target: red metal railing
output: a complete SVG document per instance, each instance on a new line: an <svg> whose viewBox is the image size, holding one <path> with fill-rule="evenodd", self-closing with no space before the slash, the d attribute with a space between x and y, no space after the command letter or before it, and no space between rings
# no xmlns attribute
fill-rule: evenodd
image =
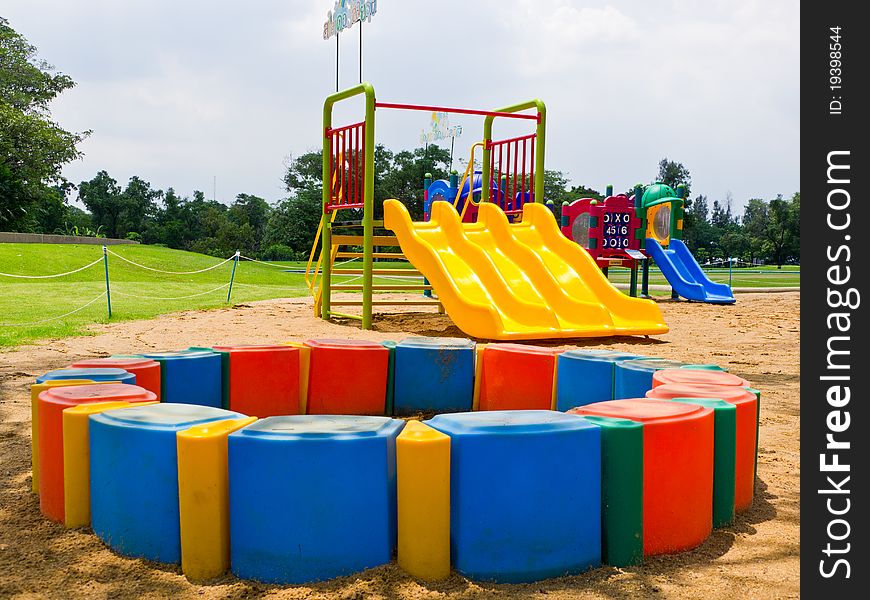
<svg viewBox="0 0 870 600"><path fill-rule="evenodd" d="M534 174L536 134L523 136L487 143L491 153L490 172L491 180L499 189L497 197L491 198L509 215L521 214L524 203L534 201Z"/></svg>
<svg viewBox="0 0 870 600"><path fill-rule="evenodd" d="M324 208L325 212L329 212L342 209L364 208L364 198L365 164L364 155L365 133L365 121L337 128L326 129L325 135L331 138L331 146L330 167L332 186L330 202Z"/></svg>

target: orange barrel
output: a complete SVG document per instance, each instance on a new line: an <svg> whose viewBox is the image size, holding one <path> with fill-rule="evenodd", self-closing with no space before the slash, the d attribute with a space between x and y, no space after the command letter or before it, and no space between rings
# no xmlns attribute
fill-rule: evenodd
<svg viewBox="0 0 870 600"><path fill-rule="evenodd" d="M564 350L509 343L487 344L482 353L482 363L478 410L554 409L554 386L556 370L556 359Z"/></svg>
<svg viewBox="0 0 870 600"><path fill-rule="evenodd" d="M735 487L735 510L739 511L749 509L753 500L756 443L758 411L757 396L744 388L736 386L692 384L668 384L659 386L647 392L647 397L668 399L679 398L711 398L723 400L736 406L736 460Z"/></svg>
<svg viewBox="0 0 870 600"><path fill-rule="evenodd" d="M135 384L156 394L159 402L160 398L161 372L159 363L153 360L144 358L109 357L81 360L71 364L69 368L97 368L106 367L122 369L135 375Z"/></svg>
<svg viewBox="0 0 870 600"><path fill-rule="evenodd" d="M40 509L44 515L53 520L63 523L65 519L64 502L63 420L63 410L70 407L89 403L122 401L131 403L156 401L156 394L138 386L130 384L106 383L65 387L52 387L41 392L38 397L38 414L39 478Z"/></svg>
<svg viewBox="0 0 870 600"><path fill-rule="evenodd" d="M643 494L643 543L645 555L668 554L687 550L700 545L712 530L714 447L714 411L710 408L661 400L627 399L596 403L572 409L568 413L627 419L643 423Z"/></svg>
<svg viewBox="0 0 870 600"><path fill-rule="evenodd" d="M286 345L233 345L229 346L215 346L213 350L228 354L229 410L261 418L272 416L291 415L299 414L300 364L300 348Z"/></svg>
<svg viewBox="0 0 870 600"><path fill-rule="evenodd" d="M332 339L305 340L304 345L310 348L310 362L307 410L309 414L384 415L385 409L390 350L380 344L368 341Z"/></svg>
<svg viewBox="0 0 870 600"><path fill-rule="evenodd" d="M746 380L736 375L722 371L689 369L685 368L670 368L657 371L653 373L653 388L663 385L670 384L687 384L692 385L696 384L717 385L744 387L750 387L750 383Z"/></svg>

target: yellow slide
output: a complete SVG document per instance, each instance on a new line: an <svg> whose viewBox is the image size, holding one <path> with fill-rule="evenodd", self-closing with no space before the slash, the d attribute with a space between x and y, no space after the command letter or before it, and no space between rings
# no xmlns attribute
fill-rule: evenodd
<svg viewBox="0 0 870 600"><path fill-rule="evenodd" d="M621 335L662 334L669 331L654 301L628 297L612 286L586 251L561 233L550 210L541 204L525 204L522 223L510 224L502 210L492 203L480 203L477 223L463 223L450 202L433 202L430 222L412 222L406 207L399 200L386 200L384 204L384 222L396 235L407 258L429 281L448 313L459 328L469 336L486 339L504 340L589 337Z"/></svg>

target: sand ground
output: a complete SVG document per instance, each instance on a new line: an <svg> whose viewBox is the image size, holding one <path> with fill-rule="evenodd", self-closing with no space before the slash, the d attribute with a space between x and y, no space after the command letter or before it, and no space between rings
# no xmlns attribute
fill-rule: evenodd
<svg viewBox="0 0 870 600"><path fill-rule="evenodd" d="M634 338L582 340L556 345L611 348L692 362L717 363L748 379L763 392L758 480L753 508L737 516L734 526L716 531L698 549L678 555L647 559L642 566L623 569L603 567L578 576L554 579L528 585L475 584L455 574L445 581L431 585L406 576L395 563L318 585L282 587L241 581L230 575L202 584L189 583L178 567L119 557L102 544L88 529L68 530L39 516L38 498L30 492L30 416L28 386L39 373L68 365L73 359L148 350L165 350L197 345L276 342L317 337L400 339L408 335L462 335L444 314L395 312L376 317L374 332L361 332L355 323L329 323L313 318L309 299L275 300L239 305L226 309L177 313L152 320L93 326L93 336L50 341L0 353L0 599L19 598L374 598L453 599L486 597L509 598L790 598L799 596L799 293L740 294L734 307L665 302L659 303L672 332L654 339Z"/></svg>

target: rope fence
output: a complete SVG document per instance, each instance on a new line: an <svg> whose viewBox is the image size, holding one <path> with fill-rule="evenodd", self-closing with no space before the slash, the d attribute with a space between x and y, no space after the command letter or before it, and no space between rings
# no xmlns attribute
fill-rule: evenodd
<svg viewBox="0 0 870 600"><path fill-rule="evenodd" d="M101 257L86 265L67 272L47 275L34 275L12 274L0 272L0 276L24 279L41 279L56 278L74 274L94 266L105 260Z"/></svg>
<svg viewBox="0 0 870 600"><path fill-rule="evenodd" d="M96 297L89 301L85 304L75 309L64 314L37 321L22 323L0 323L0 327L11 327L32 326L39 325L54 321L59 320L79 312L90 306L107 295L107 292L103 291Z"/></svg>

